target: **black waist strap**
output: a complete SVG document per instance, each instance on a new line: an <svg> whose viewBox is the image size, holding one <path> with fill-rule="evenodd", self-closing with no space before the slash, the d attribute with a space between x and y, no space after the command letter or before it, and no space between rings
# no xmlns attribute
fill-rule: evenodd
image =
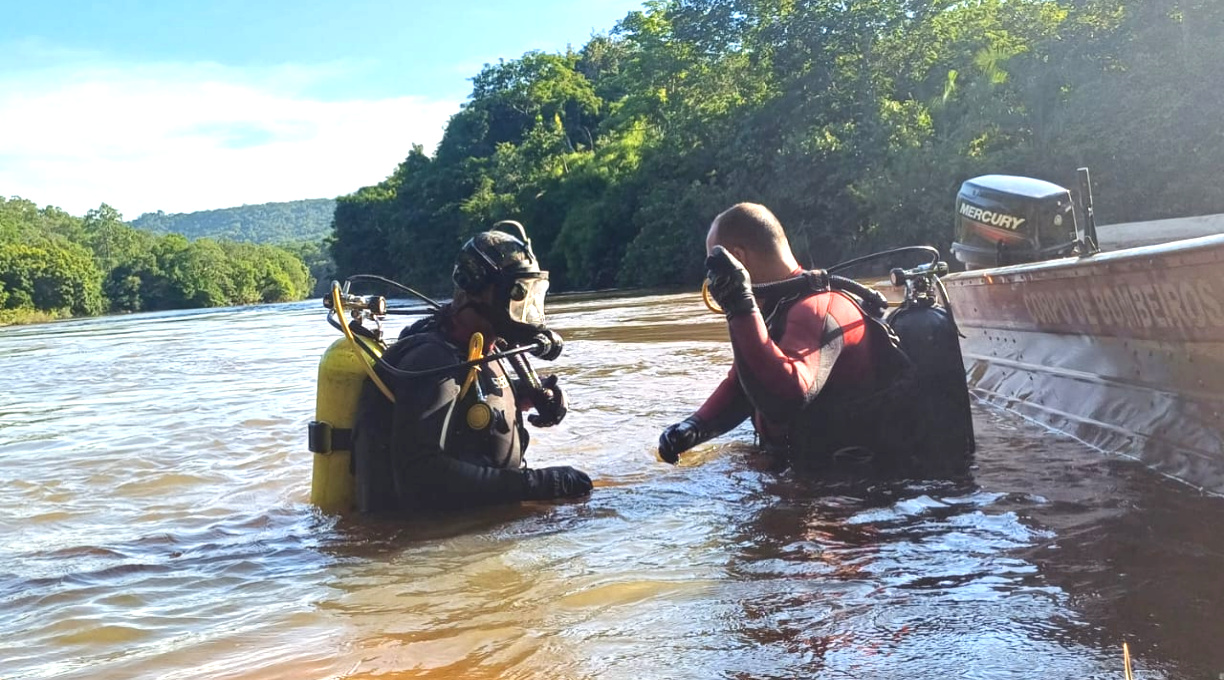
<svg viewBox="0 0 1224 680"><path fill-rule="evenodd" d="M353 429L344 428L334 428L331 424L324 421L311 421L308 425L308 448L312 453L328 454L335 450L348 451L352 450Z"/></svg>

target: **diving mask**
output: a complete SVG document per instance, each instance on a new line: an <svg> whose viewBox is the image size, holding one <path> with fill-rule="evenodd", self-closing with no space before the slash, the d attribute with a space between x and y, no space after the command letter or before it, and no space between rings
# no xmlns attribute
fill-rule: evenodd
<svg viewBox="0 0 1224 680"><path fill-rule="evenodd" d="M540 272L537 277L516 279L510 288L508 296L507 309L510 320L516 323L536 327L544 327L545 313L544 309L546 293L549 287L547 272Z"/></svg>

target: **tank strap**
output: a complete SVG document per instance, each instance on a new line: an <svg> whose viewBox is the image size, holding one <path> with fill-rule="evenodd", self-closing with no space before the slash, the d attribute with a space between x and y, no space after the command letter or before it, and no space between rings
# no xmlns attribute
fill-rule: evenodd
<svg viewBox="0 0 1224 680"><path fill-rule="evenodd" d="M389 346L381 356L387 363L393 366L397 366L400 360L411 350L426 344L439 344L457 353L461 349L447 340L439 333L440 325L436 315L431 315L407 327L401 332L397 341ZM386 375L384 371L379 371L382 378L389 382L395 380L394 376ZM374 370L379 370L380 366L376 366Z"/></svg>
<svg viewBox="0 0 1224 680"><path fill-rule="evenodd" d="M335 450L351 451L353 443L353 430L349 428L334 428L331 424L324 421L311 421L308 425L308 450L313 453L328 454Z"/></svg>
<svg viewBox="0 0 1224 680"><path fill-rule="evenodd" d="M852 294L847 296L859 309L867 325L866 332L872 337L873 357L876 368L876 383L848 393L822 392L808 404L787 430L782 440L773 444L773 448L783 453L800 467L825 467L833 462L832 453L844 447L865 447L875 452L892 454L903 449L903 434L910 430L905 418L908 406L916 396L915 365L902 349L897 334L886 322L867 313Z"/></svg>
<svg viewBox="0 0 1224 680"><path fill-rule="evenodd" d="M752 286L753 293L758 299L797 300L820 293L835 290L845 293L850 297L869 315L881 319L888 308L888 300L883 294L852 279L836 275L830 275L826 270L804 270L790 279Z"/></svg>

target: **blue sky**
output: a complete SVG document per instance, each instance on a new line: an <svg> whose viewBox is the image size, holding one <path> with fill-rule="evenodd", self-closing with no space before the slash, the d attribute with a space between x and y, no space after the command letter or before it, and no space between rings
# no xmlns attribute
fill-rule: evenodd
<svg viewBox="0 0 1224 680"><path fill-rule="evenodd" d="M629 11L640 8L641 0L410 2L387 0L95 0L6 3L0 23L0 194L59 206L77 215L106 201L131 218L147 211L181 212L243 204L338 195L384 179L415 142L433 150L448 118L468 95L471 78L484 63L515 57L530 49L554 51L581 46L594 31L607 31Z"/></svg>

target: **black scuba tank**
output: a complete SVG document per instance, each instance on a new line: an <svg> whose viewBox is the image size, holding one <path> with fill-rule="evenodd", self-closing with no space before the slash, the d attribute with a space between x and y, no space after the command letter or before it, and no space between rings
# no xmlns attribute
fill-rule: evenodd
<svg viewBox="0 0 1224 680"><path fill-rule="evenodd" d="M931 422L927 431L932 440L927 447L928 454L954 464L967 460L975 452L975 445L970 401L957 327L948 309L938 304L932 304L928 301L908 301L889 315L887 321L899 338L902 349L915 366L919 404L913 406L926 408L925 417Z"/></svg>

